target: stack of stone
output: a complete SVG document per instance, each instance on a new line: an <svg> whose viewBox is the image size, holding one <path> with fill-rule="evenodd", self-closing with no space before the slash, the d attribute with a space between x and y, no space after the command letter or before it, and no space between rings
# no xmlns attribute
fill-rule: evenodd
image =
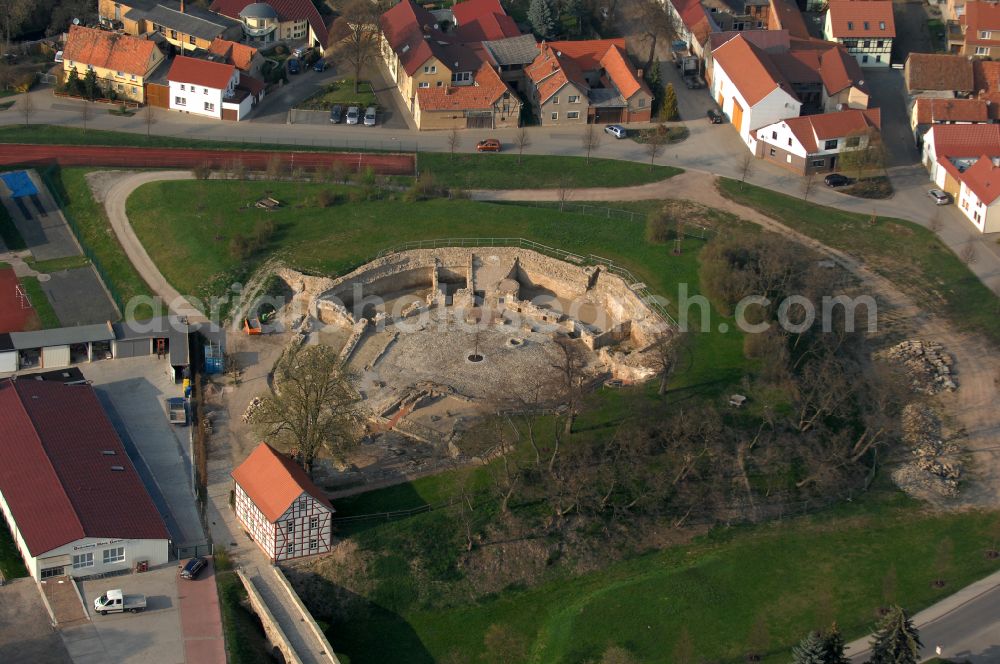
<svg viewBox="0 0 1000 664"><path fill-rule="evenodd" d="M249 424L257 411L261 406L263 402L260 397L255 397L250 403L246 409L242 417L243 423Z"/></svg>
<svg viewBox="0 0 1000 664"><path fill-rule="evenodd" d="M940 421L934 412L925 406L910 404L904 410L902 417L903 439L910 447L912 460L894 473L893 477L897 484L909 492L914 489L914 493L930 492L942 497L952 497L958 494L960 480L962 473L962 464L958 457L960 450L956 444L942 439Z"/></svg>
<svg viewBox="0 0 1000 664"><path fill-rule="evenodd" d="M940 343L920 340L905 340L878 354L883 358L903 366L911 380L911 385L916 392L928 395L933 395L943 391L953 391L958 388L953 376L953 360Z"/></svg>

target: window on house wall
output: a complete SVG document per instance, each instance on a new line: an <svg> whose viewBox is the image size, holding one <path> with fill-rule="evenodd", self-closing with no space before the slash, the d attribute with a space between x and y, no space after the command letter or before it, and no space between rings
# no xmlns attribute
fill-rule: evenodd
<svg viewBox="0 0 1000 664"><path fill-rule="evenodd" d="M119 71L115 74L119 77L124 77L124 72Z"/></svg>
<svg viewBox="0 0 1000 664"><path fill-rule="evenodd" d="M462 83L466 83L471 82L472 78L472 72L455 72L452 76L452 82L457 84Z"/></svg>
<svg viewBox="0 0 1000 664"><path fill-rule="evenodd" d="M644 108L646 105L646 99L644 98L640 98L639 100L639 104L638 104L640 108Z"/></svg>
<svg viewBox="0 0 1000 664"><path fill-rule="evenodd" d="M793 145L793 140L790 136L787 140L788 147Z"/></svg>
<svg viewBox="0 0 1000 664"><path fill-rule="evenodd" d="M209 90L207 88L203 88L203 94L208 94Z"/></svg>
<svg viewBox="0 0 1000 664"><path fill-rule="evenodd" d="M867 49L870 48L871 44L870 40L865 40L863 43L863 48Z"/></svg>
<svg viewBox="0 0 1000 664"><path fill-rule="evenodd" d="M577 111L570 111L572 112L567 112L567 119L579 119L580 115L581 114Z"/></svg>
<svg viewBox="0 0 1000 664"><path fill-rule="evenodd" d="M215 110L215 103L205 102L204 105L204 110L208 112L214 112Z"/></svg>
<svg viewBox="0 0 1000 664"><path fill-rule="evenodd" d="M41 579L44 579L56 577L64 575L64 567L60 566L56 567L44 569L41 570L40 575Z"/></svg>
<svg viewBox="0 0 1000 664"><path fill-rule="evenodd" d="M777 139L777 133L776 131L772 131L772 140Z"/></svg>
<svg viewBox="0 0 1000 664"><path fill-rule="evenodd" d="M175 105L178 106L186 106L186 98L178 96L175 96Z"/></svg>
<svg viewBox="0 0 1000 664"><path fill-rule="evenodd" d="M867 55L863 55L862 58L862 63L867 63L869 60L869 56Z"/></svg>
<svg viewBox="0 0 1000 664"><path fill-rule="evenodd" d="M186 85L184 84L180 84L180 89L181 91L185 91L186 89Z"/></svg>
<svg viewBox="0 0 1000 664"><path fill-rule="evenodd" d="M558 112L552 112L550 116L551 120L558 120L559 115Z"/></svg>
<svg viewBox="0 0 1000 664"><path fill-rule="evenodd" d="M295 544L293 543L288 543L286 547L286 551L288 555L294 555L295 553Z"/></svg>
<svg viewBox="0 0 1000 664"><path fill-rule="evenodd" d="M171 30L170 33L170 37L175 40L178 38L178 34L176 30Z"/></svg>
<svg viewBox="0 0 1000 664"><path fill-rule="evenodd" d="M439 81L436 82L436 87L443 87L443 82L439 80Z"/></svg>
<svg viewBox="0 0 1000 664"><path fill-rule="evenodd" d="M980 30L979 35L981 39L990 39L991 37L991 32L989 31L981 31Z"/></svg>
<svg viewBox="0 0 1000 664"><path fill-rule="evenodd" d="M419 88L425 89L430 87L429 82L420 82L419 84Z"/></svg>
<svg viewBox="0 0 1000 664"><path fill-rule="evenodd" d="M880 64L882 55L876 55L875 60L878 64L879 62Z"/></svg>
<svg viewBox="0 0 1000 664"><path fill-rule="evenodd" d="M94 565L94 559L93 552L89 552L73 556L72 561L73 569L79 569L91 567Z"/></svg>
<svg viewBox="0 0 1000 664"><path fill-rule="evenodd" d="M578 95L569 95L568 98L568 103L573 104L580 103L580 96Z"/></svg>
<svg viewBox="0 0 1000 664"><path fill-rule="evenodd" d="M310 520L309 525L310 529L314 529L318 527L319 523L319 521L318 517L312 517Z"/></svg>
<svg viewBox="0 0 1000 664"><path fill-rule="evenodd" d="M824 149L831 150L837 148L838 144L838 139L831 139L825 141Z"/></svg>
<svg viewBox="0 0 1000 664"><path fill-rule="evenodd" d="M196 44L196 40L194 36L189 36L189 43L193 45Z"/></svg>
<svg viewBox="0 0 1000 664"><path fill-rule="evenodd" d="M859 146L861 141L861 136L853 136L845 138L845 146L847 147L854 148Z"/></svg>
<svg viewBox="0 0 1000 664"><path fill-rule="evenodd" d="M132 86L131 89L131 93L134 95L138 93L138 89L136 86Z"/></svg>
<svg viewBox="0 0 1000 664"><path fill-rule="evenodd" d="M884 41L882 40L878 40L876 43L876 47L880 49L883 48L884 44Z"/></svg>
<svg viewBox="0 0 1000 664"><path fill-rule="evenodd" d="M823 159L815 159L817 160L812 160L811 165L814 167L821 167L825 165L825 160Z"/></svg>
<svg viewBox="0 0 1000 664"><path fill-rule="evenodd" d="M124 547L116 547L114 548L103 550L103 564L109 564L124 561L125 557L124 552Z"/></svg>
<svg viewBox="0 0 1000 664"><path fill-rule="evenodd" d="M295 530L295 522L296 521L292 520L287 522L286 530L288 534L294 534Z"/></svg>
<svg viewBox="0 0 1000 664"><path fill-rule="evenodd" d="M769 156L773 156L772 157L776 155L776 149L774 148L770 148L769 151Z"/></svg>
<svg viewBox="0 0 1000 664"><path fill-rule="evenodd" d="M559 98L558 96L554 96L552 99L551 103L554 104L559 104Z"/></svg>
<svg viewBox="0 0 1000 664"><path fill-rule="evenodd" d="M989 56L989 48L987 47L977 46L975 50L975 55Z"/></svg>

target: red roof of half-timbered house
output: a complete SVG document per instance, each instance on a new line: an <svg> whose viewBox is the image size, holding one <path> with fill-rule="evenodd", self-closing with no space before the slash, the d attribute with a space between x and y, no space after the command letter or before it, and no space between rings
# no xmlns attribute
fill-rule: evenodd
<svg viewBox="0 0 1000 664"><path fill-rule="evenodd" d="M232 471L231 475L270 522L276 522L303 493L307 493L332 511L333 507L321 489L314 484L303 469L290 458L280 453L266 443L260 443L245 461Z"/></svg>

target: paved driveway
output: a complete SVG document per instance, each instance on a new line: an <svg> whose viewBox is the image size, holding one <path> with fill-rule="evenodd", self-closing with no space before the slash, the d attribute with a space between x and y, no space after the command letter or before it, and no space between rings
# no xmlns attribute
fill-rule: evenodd
<svg viewBox="0 0 1000 664"><path fill-rule="evenodd" d="M866 79L872 98L872 106L877 107L881 110L881 132L888 154L888 166L893 167L919 163L920 155L915 144L907 115L905 86L901 70L887 69L865 70Z"/></svg>
<svg viewBox="0 0 1000 664"><path fill-rule="evenodd" d="M104 288L96 271L93 266L78 268L49 273L49 279L41 282L41 286L53 308L62 326L69 327L80 325L97 324L118 319L117 309Z"/></svg>
<svg viewBox="0 0 1000 664"><path fill-rule="evenodd" d="M57 632L53 629L34 580L30 578L22 578L9 581L0 588L0 662L43 662L47 664L61 664L71 662L70 657Z"/></svg>
<svg viewBox="0 0 1000 664"><path fill-rule="evenodd" d="M145 573L112 577L81 582L80 589L92 618L88 623L63 629L61 635L74 664L185 664L184 645L178 608L177 573L175 566L171 565ZM141 593L147 595L147 610L136 614L126 613L103 616L92 613L93 600L111 588L120 588L127 594Z"/></svg>

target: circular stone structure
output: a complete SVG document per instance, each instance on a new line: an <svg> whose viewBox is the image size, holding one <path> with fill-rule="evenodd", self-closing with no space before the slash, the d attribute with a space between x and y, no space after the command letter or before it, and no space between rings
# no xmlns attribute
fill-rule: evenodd
<svg viewBox="0 0 1000 664"><path fill-rule="evenodd" d="M526 249L512 247L444 248L396 252L379 258L332 282L310 302L310 313L325 325L319 338L337 347L342 357L360 377L359 390L374 420L397 429L403 421L446 436L459 420L518 403L557 400L568 348L578 360L585 375L608 375L627 384L651 377L653 360L641 352L668 330L665 324L624 281L603 266L575 264Z"/></svg>

